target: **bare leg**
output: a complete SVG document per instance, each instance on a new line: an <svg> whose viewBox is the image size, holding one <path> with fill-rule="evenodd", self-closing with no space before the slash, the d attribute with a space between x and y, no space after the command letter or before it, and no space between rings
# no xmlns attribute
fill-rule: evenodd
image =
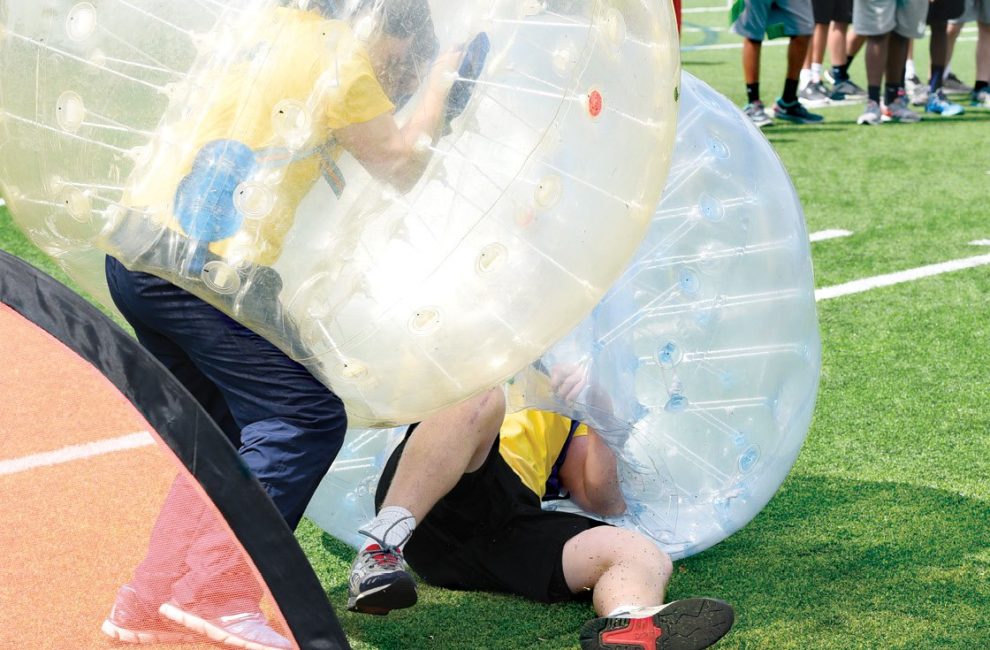
<svg viewBox="0 0 990 650"><path fill-rule="evenodd" d="M799 78L800 72L802 66L811 41L811 36L795 36L790 38L790 42L788 48L788 56L787 79L796 80Z"/></svg>
<svg viewBox="0 0 990 650"><path fill-rule="evenodd" d="M816 24L814 30L812 38L812 46L809 50L810 59L811 63L823 64L824 55L828 42L829 24Z"/></svg>
<svg viewBox="0 0 990 650"><path fill-rule="evenodd" d="M990 23L978 23L978 34L976 52L976 79L982 81L990 81Z"/></svg>
<svg viewBox="0 0 990 650"><path fill-rule="evenodd" d="M504 397L500 389L494 389L444 411L420 423L407 441L382 507L401 507L409 511L417 521L422 521L436 503L454 487L464 473L478 470L486 458L499 431L505 415Z"/></svg>
<svg viewBox="0 0 990 650"><path fill-rule="evenodd" d="M886 82L888 86L896 85L903 86L904 82L905 65L911 40L894 32L889 35L887 58L886 75Z"/></svg>
<svg viewBox="0 0 990 650"><path fill-rule="evenodd" d="M605 616L621 605L657 606L663 603L666 587L672 573L672 563L669 556L642 534L610 526L601 526L584 532L569 540L564 548L562 557L565 580L574 593L593 589L593 603L598 616Z"/></svg>
<svg viewBox="0 0 990 650"><path fill-rule="evenodd" d="M929 46L930 58L930 75L929 89L931 93L941 88L943 82L946 59L947 43L948 39L946 21L939 22L931 22L931 34Z"/></svg>
<svg viewBox="0 0 990 650"><path fill-rule="evenodd" d="M887 43L889 34L867 37L866 54L866 65L867 81L869 86L880 86L882 82L887 61Z"/></svg>
<svg viewBox="0 0 990 650"><path fill-rule="evenodd" d="M760 70L761 42L748 39L743 39L743 46L742 61L745 83L750 84L759 82L760 76Z"/></svg>
<svg viewBox="0 0 990 650"><path fill-rule="evenodd" d="M848 29L848 24L844 23L832 22L830 26L828 37L828 47L830 54L830 61L833 66L840 66L845 64L847 59L846 46L846 36Z"/></svg>
<svg viewBox="0 0 990 650"><path fill-rule="evenodd" d="M950 65L956 41L963 28L966 23L953 23L949 22L947 26L946 31L947 39L945 60L946 62L946 67Z"/></svg>
<svg viewBox="0 0 990 650"><path fill-rule="evenodd" d="M856 56L859 51L868 40L870 38L877 38L858 35L852 28L847 30L846 39L846 47L847 59Z"/></svg>

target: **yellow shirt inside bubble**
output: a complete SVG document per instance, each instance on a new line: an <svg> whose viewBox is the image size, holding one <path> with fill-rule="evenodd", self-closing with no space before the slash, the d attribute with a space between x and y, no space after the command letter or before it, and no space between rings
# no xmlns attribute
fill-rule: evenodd
<svg viewBox="0 0 990 650"><path fill-rule="evenodd" d="M533 409L528 409L506 415L501 428L499 452L505 461L526 485L541 498L545 495L546 483L566 441L572 424L572 420L552 412ZM581 423L574 432L575 437L588 435L588 427Z"/></svg>
<svg viewBox="0 0 990 650"><path fill-rule="evenodd" d="M233 263L250 262L269 266L277 260L299 204L321 176L332 186L340 181L334 161L343 153L333 140L333 131L348 125L362 123L394 110L374 71L365 46L344 22L326 19L316 13L282 8L260 13L237 26L236 33L215 33L216 51L190 71L189 92L170 109L153 142L149 161L131 179L123 202L130 207L143 210L176 231L184 232L182 220L175 214L181 205L180 185L191 177L197 184L190 185L210 206L232 202L234 207L216 217L216 230L226 236L213 238L192 232L186 234L212 241L208 249ZM201 163L194 169L197 157L207 145L220 152L251 150L256 161L248 178L231 180L222 188L224 159L212 171ZM211 185L210 173L220 180Z"/></svg>

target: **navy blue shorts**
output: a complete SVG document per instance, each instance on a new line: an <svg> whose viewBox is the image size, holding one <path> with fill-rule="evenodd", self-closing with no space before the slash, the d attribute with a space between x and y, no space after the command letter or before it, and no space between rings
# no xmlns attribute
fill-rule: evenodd
<svg viewBox="0 0 990 650"><path fill-rule="evenodd" d="M192 294L154 275L129 271L117 260L108 256L106 263L107 283L116 306L132 326L141 344L175 375L220 426L254 475L258 478L290 526L295 528L312 496L342 446L347 424L346 413L341 399L272 343Z"/></svg>

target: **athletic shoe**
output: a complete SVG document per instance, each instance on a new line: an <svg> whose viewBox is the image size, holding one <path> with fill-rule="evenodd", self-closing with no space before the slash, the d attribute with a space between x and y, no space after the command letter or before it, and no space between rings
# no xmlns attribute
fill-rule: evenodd
<svg viewBox="0 0 990 650"><path fill-rule="evenodd" d="M657 613L647 618L596 618L585 623L580 634L581 649L588 650L620 649L625 650L698 650L712 646L729 631L734 621L734 612L729 604L719 600L707 598L694 598L671 602Z"/></svg>
<svg viewBox="0 0 990 650"><path fill-rule="evenodd" d="M273 630L264 615L259 612L249 612L208 619L200 617L183 609L173 601L161 605L159 611L162 615L180 625L201 635L226 645L253 650L292 650L294 646L290 641Z"/></svg>
<svg viewBox="0 0 990 650"><path fill-rule="evenodd" d="M853 82L852 80L848 79L835 84L832 91L833 95L841 94L843 97L840 99L833 96L832 99L839 102L841 99L852 100L859 100L866 99L868 95L867 91Z"/></svg>
<svg viewBox="0 0 990 650"><path fill-rule="evenodd" d="M916 123L921 120L921 116L909 108L904 94L900 94L889 105L885 105L882 109L882 120L885 122Z"/></svg>
<svg viewBox="0 0 990 650"><path fill-rule="evenodd" d="M787 121L798 124L811 124L823 122L823 116L811 113L797 100L789 104L783 102L782 99L777 99L773 107L774 118Z"/></svg>
<svg viewBox="0 0 990 650"><path fill-rule="evenodd" d="M977 92L974 92L971 96L971 105L975 107L990 108L990 89L984 88Z"/></svg>
<svg viewBox="0 0 990 650"><path fill-rule="evenodd" d="M348 611L379 615L387 615L391 610L410 607L416 604L418 598L415 581L406 569L406 564L399 549L382 544L372 544L357 554L351 568L349 586Z"/></svg>
<svg viewBox="0 0 990 650"><path fill-rule="evenodd" d="M962 81L953 73L949 73L943 80L942 88L946 93L959 94L967 94L972 92L973 88Z"/></svg>
<svg viewBox="0 0 990 650"><path fill-rule="evenodd" d="M116 641L133 644L164 644L194 642L202 639L182 626L176 624L160 615L157 608L149 605L141 599L130 585L125 585L118 590L111 612L100 628L102 632Z"/></svg>
<svg viewBox="0 0 990 650"><path fill-rule="evenodd" d="M964 110L960 104L949 101L946 97L943 91L941 89L931 94L925 108L926 112L938 114L944 117L949 117L962 114Z"/></svg>
<svg viewBox="0 0 990 650"><path fill-rule="evenodd" d="M869 99L863 113L858 117L857 124L862 125L879 125L882 120L882 115L880 106L878 102Z"/></svg>
<svg viewBox="0 0 990 650"><path fill-rule="evenodd" d="M762 127L773 125L773 119L766 113L764 105L761 101L755 101L746 105L743 110L747 117L758 127Z"/></svg>
<svg viewBox="0 0 990 650"><path fill-rule="evenodd" d="M798 92L799 99L804 105L814 107L819 107L827 105L830 103L829 91L822 82L811 82Z"/></svg>
<svg viewBox="0 0 990 650"><path fill-rule="evenodd" d="M910 99L911 104L917 106L925 106L929 99L929 90L927 85L922 83L916 74L915 75L910 77L905 77L905 90L907 95Z"/></svg>

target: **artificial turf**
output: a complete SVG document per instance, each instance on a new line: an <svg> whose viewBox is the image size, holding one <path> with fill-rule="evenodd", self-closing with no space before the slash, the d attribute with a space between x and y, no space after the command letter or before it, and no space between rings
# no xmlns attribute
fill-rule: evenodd
<svg viewBox="0 0 990 650"><path fill-rule="evenodd" d="M990 647L990 408L990 267L981 267L818 303L824 350L821 388L814 420L802 453L780 492L749 526L716 547L679 563L668 596L712 595L732 602L738 621L719 649L970 649ZM819 126L775 125L765 131L789 170L805 208L809 231L837 228L853 231L849 237L812 245L818 287L989 252L969 242L989 238L990 156L987 152L990 111L970 110L960 118L926 120L916 125L856 126L861 106L825 108L826 122ZM576 648L579 624L593 615L589 604L538 605L510 596L453 592L423 587L419 606L378 619L344 612L350 550L306 521L297 533L356 648ZM741 104L743 93L739 49L686 50L683 66ZM685 13L685 45L738 43L738 38L724 31L727 13L716 11ZM0 207L0 248L20 255L65 281L65 275L14 231ZM771 102L783 78L784 48L767 47L764 53L764 96ZM972 80L974 44L968 31L958 45L954 67L961 78ZM685 9L717 8L717 0L691 0ZM862 57L853 66L853 78L864 84ZM918 47L919 70L927 64L926 40Z"/></svg>

